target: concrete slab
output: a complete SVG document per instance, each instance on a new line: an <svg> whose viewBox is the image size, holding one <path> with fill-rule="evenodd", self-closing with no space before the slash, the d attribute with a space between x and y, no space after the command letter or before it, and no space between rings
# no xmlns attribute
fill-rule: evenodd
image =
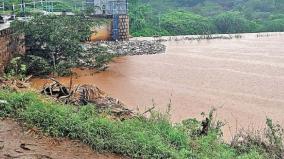
<svg viewBox="0 0 284 159"><path fill-rule="evenodd" d="M2 30L6 29L10 27L10 22L6 22L8 23L0 24L0 30Z"/></svg>
<svg viewBox="0 0 284 159"><path fill-rule="evenodd" d="M5 18L4 19L5 23L1 24L0 25L0 30L2 30L6 29L10 27L10 22L12 21L8 21L9 16L1 16Z"/></svg>

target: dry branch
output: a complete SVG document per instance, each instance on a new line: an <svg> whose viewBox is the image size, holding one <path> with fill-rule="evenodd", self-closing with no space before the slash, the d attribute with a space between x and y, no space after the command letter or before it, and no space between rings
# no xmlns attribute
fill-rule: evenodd
<svg viewBox="0 0 284 159"><path fill-rule="evenodd" d="M97 87L92 85L79 85L74 87L68 88L55 79L54 78L50 78L48 79L52 82L44 85L42 90L41 91L42 94L52 97L58 101L63 102L66 104L81 105L86 105L90 103L95 104L98 109L99 110L106 111L110 112L113 116L120 118L120 119L129 116L133 116L133 112L131 110L127 109L123 103L118 100L108 96L101 90Z"/></svg>

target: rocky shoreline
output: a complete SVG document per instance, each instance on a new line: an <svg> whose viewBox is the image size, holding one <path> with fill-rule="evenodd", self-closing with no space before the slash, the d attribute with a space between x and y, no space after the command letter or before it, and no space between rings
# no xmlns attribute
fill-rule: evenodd
<svg viewBox="0 0 284 159"><path fill-rule="evenodd" d="M166 49L166 46L160 42L158 41L138 40L134 40L132 41L108 41L94 42L88 43L84 45L87 49L97 47L103 47L107 49L107 53L114 54L120 56L127 56L148 54L152 54L165 53Z"/></svg>
<svg viewBox="0 0 284 159"><path fill-rule="evenodd" d="M113 57L123 56L144 55L156 54L165 53L166 49L166 46L159 41L149 40L132 40L130 41L108 41L94 42L90 42L83 44L83 47L85 51L80 54L79 57L76 62L77 66L82 67L95 68L99 71L102 71L108 68L107 63L110 62Z"/></svg>

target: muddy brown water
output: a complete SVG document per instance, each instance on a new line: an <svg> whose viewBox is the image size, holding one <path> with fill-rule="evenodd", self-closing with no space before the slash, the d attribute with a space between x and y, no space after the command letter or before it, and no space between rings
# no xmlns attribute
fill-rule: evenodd
<svg viewBox="0 0 284 159"><path fill-rule="evenodd" d="M213 107L218 109L217 114L217 118L227 123L224 129L225 133L225 138L231 138L236 129L245 128L262 128L265 124L266 117L270 117L284 126L284 33L269 33L271 36L257 37L257 34L243 34L241 39L223 39L192 41L172 41L166 42L167 50L165 54L122 57L115 59L110 65L109 70L97 74L91 70L84 70L76 69L77 76L73 83L90 84L94 84L112 96L121 100L132 109L139 107L140 110L144 110L146 106L150 107L154 102L158 110L163 112L167 109L167 105L171 102L171 109L172 119L175 123L188 118L201 118L200 112L207 112ZM41 79L33 79L33 86L38 88L46 81ZM60 80L67 84L70 78L60 78Z"/></svg>

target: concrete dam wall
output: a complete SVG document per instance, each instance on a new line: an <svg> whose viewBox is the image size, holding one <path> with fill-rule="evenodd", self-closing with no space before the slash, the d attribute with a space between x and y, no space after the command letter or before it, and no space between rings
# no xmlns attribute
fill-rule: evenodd
<svg viewBox="0 0 284 159"><path fill-rule="evenodd" d="M103 41L112 40L117 41L115 40L124 41L129 40L130 35L129 34L129 19L128 15L114 15L111 20L111 23L104 24L100 26L95 26L97 27L92 28L92 32L93 32L90 38L91 41Z"/></svg>

